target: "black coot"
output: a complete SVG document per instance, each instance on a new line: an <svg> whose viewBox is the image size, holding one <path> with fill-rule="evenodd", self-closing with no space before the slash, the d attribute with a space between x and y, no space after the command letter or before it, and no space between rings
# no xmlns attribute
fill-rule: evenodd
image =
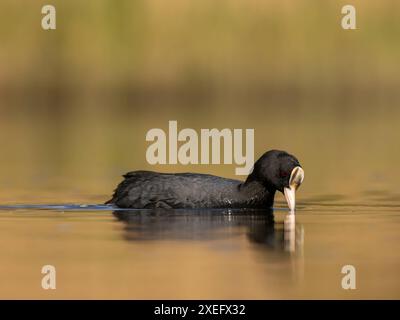
<svg viewBox="0 0 400 320"><path fill-rule="evenodd" d="M295 210L295 191L302 182L304 177L304 172L296 158L284 151L272 150L262 155L256 162L252 171L244 182L205 174L187 173L170 174L147 171L135 171L125 174L124 179L117 187L112 198L105 203L115 205L122 208L246 208L272 208L276 190L284 193L291 211Z"/></svg>

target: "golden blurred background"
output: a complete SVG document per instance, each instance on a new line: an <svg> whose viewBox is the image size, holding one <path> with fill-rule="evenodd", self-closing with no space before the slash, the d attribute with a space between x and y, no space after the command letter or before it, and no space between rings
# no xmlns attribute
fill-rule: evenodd
<svg viewBox="0 0 400 320"><path fill-rule="evenodd" d="M48 1L26 1L2 0L0 7L0 203L105 201L124 171L139 169L207 172L234 178L234 165L150 166L145 159L146 144L145 135L149 129L158 127L167 130L169 120L178 120L178 128L255 128L255 159L270 148L284 149L296 155L305 168L307 181L302 188L303 198L324 194L350 194L353 201L385 191L389 201L399 194L391 194L399 177L397 166L400 160L398 123L400 34L400 2L393 0L373 1L263 0L192 0L142 0L50 1L57 11L57 29L45 31L41 27L41 9ZM341 7L346 4L353 4L357 11L357 30L342 30L341 25Z"/></svg>

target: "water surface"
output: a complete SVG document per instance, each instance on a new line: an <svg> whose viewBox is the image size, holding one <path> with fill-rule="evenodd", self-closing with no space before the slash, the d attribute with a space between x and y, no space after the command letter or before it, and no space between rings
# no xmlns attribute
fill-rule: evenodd
<svg viewBox="0 0 400 320"><path fill-rule="evenodd" d="M181 299L194 298L260 299L275 298L399 298L400 286L398 272L400 268L399 233L400 221L399 206L375 207L357 205L341 206L334 203L316 204L301 203L294 219L283 208L271 211L221 210L117 210L109 206L83 205L35 205L1 206L0 211L0 248L2 260L0 268L0 298L121 298L126 299L161 298ZM57 289L46 291L41 288L41 267L47 264L55 265L57 272ZM341 285L341 267L349 264L355 266L357 271L357 290L342 290Z"/></svg>
<svg viewBox="0 0 400 320"><path fill-rule="evenodd" d="M204 104L201 109L160 106L156 109L148 108L138 112L118 108L116 104L104 109L82 105L82 109L71 105L61 119L56 111L47 113L20 112L22 106L11 108L0 117L0 298L95 298L152 299L209 298L243 299L290 298L400 298L400 194L398 190L400 153L397 147L399 137L398 122L400 112L389 106L360 106L350 109L293 105L266 109L261 105L223 106L215 109ZM298 208L294 222L285 224L287 213L283 195L277 193L274 211L257 212L204 210L186 211L125 211L102 205L108 199L124 172L141 169L165 172L190 172L209 173L230 178L245 179L234 175L235 165L150 166L145 159L147 130L158 127L166 130L170 119L177 119L179 128L255 128L255 158L271 148L286 149L298 157L305 171L305 179L297 194ZM57 272L57 289L45 291L41 287L41 267L48 264L55 265ZM356 290L342 290L343 265L353 265L356 269ZM240 116L244 110L248 116Z"/></svg>

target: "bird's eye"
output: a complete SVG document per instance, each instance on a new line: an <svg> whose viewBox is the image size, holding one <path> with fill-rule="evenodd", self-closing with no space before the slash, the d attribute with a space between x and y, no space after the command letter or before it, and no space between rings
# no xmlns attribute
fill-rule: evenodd
<svg viewBox="0 0 400 320"><path fill-rule="evenodd" d="M288 176L288 172L284 171L280 171L280 175L279 173L280 177L282 177L283 178Z"/></svg>

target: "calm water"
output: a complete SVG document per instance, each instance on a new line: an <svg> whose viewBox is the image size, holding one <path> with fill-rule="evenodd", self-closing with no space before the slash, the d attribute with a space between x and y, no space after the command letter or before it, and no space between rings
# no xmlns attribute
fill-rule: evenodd
<svg viewBox="0 0 400 320"><path fill-rule="evenodd" d="M400 155L398 121L400 114L395 108L384 107L365 109L363 105L351 111L336 108L310 109L300 106L293 108L276 108L266 118L264 109L246 106L247 117L238 117L244 109L184 109L162 108L141 113L121 111L122 117L114 111L85 108L71 109L60 118L57 113L14 112L12 108L0 116L0 298L257 298L400 298L400 193L398 189ZM298 192L298 208L295 221L288 220L283 196L278 194L274 212L182 211L118 211L106 206L95 206L107 200L124 171L143 169L176 172L188 171L213 174L233 178L235 165L183 166L149 166L145 159L147 130L158 127L167 130L168 120L177 119L179 128L255 128L255 157L272 148L286 149L298 157L305 171L305 180ZM45 291L41 287L41 267L48 264L55 265L57 272L57 289ZM356 290L343 290L341 269L345 264L356 267Z"/></svg>
<svg viewBox="0 0 400 320"><path fill-rule="evenodd" d="M342 206L335 204L319 205L303 202L294 219L284 210L259 212L216 210L188 210L165 211L137 210L132 211L114 210L106 206L61 205L2 207L0 213L0 238L2 263L0 269L0 298L236 298L400 298L400 282L398 272L400 268L399 233L400 221L399 206L373 207L360 205ZM57 270L57 290L47 292L40 287L41 267L46 264L54 265ZM355 266L357 271L357 289L352 291L341 290L341 267L348 264Z"/></svg>

